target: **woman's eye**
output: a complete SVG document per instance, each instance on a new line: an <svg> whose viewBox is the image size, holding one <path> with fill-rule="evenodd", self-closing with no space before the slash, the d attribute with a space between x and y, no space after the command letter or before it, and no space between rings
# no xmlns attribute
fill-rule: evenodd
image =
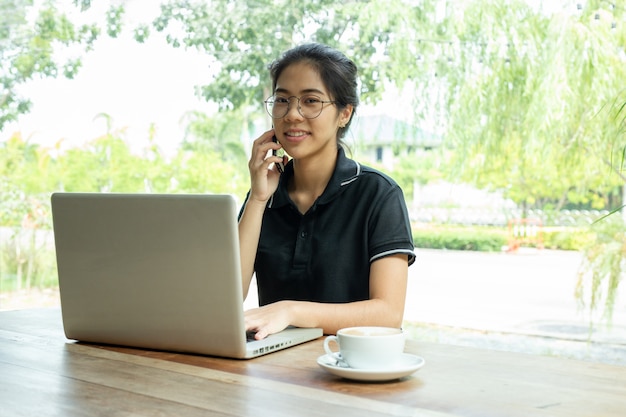
<svg viewBox="0 0 626 417"><path fill-rule="evenodd" d="M274 100L275 103L278 104L287 104L289 100L283 97L276 97Z"/></svg>
<svg viewBox="0 0 626 417"><path fill-rule="evenodd" d="M307 97L301 100L306 104L310 105L314 105L319 104L321 100L317 98L313 97Z"/></svg>

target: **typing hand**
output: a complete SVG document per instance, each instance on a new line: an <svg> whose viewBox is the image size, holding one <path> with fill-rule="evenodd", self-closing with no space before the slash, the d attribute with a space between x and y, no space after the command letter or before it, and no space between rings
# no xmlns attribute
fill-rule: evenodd
<svg viewBox="0 0 626 417"><path fill-rule="evenodd" d="M246 311L244 315L246 330L256 332L255 337L258 341L272 334L282 331L291 324L290 315L290 301L280 301L275 303Z"/></svg>

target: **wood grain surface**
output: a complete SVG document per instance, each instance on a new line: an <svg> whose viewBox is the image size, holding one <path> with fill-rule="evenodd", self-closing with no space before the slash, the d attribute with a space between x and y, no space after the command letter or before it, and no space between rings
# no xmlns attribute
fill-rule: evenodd
<svg viewBox="0 0 626 417"><path fill-rule="evenodd" d="M323 352L322 339L250 360L239 360L110 346L79 343L65 339L59 309L0 311L0 416L331 416L513 416L622 417L626 415L626 367L540 356L463 347L409 340L405 351L424 357L426 365L409 377L383 383L368 383L351 381L331 375L317 365L316 360Z"/></svg>

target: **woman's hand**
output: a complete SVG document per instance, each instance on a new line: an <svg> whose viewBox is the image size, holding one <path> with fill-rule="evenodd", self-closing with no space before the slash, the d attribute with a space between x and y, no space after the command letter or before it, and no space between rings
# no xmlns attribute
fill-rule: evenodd
<svg viewBox="0 0 626 417"><path fill-rule="evenodd" d="M255 331L255 339L259 340L264 338L271 334L279 332L283 330L291 324L291 308L290 301L281 301L246 311L244 316L246 331Z"/></svg>
<svg viewBox="0 0 626 417"><path fill-rule="evenodd" d="M276 190L278 185L280 173L274 164L270 170L270 165L280 162L284 162L285 157L273 156L268 154L270 150L277 150L283 148L280 144L271 140L276 132L272 129L263 134L253 142L251 157L248 164L251 181L251 186L250 199L262 202L266 202Z"/></svg>

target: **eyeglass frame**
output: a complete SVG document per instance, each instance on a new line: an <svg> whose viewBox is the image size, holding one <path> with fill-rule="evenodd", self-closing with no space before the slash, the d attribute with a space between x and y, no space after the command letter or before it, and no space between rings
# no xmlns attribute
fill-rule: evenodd
<svg viewBox="0 0 626 417"><path fill-rule="evenodd" d="M268 108L268 105L271 101L272 105L276 101L272 99L276 97L275 93L264 101L266 111L272 119L281 119L285 117L289 112L291 104L291 99L295 97L298 101L297 109L299 114L306 119L309 120L315 119L320 116L324 108L324 104L335 104L338 102L335 100L324 100L318 99L322 106L319 113L314 117L309 118L302 114L300 103L302 97L311 97L307 95L298 97L294 95L290 96L286 98L287 102L287 107L286 111L284 115L280 117L275 117L272 113Z"/></svg>

